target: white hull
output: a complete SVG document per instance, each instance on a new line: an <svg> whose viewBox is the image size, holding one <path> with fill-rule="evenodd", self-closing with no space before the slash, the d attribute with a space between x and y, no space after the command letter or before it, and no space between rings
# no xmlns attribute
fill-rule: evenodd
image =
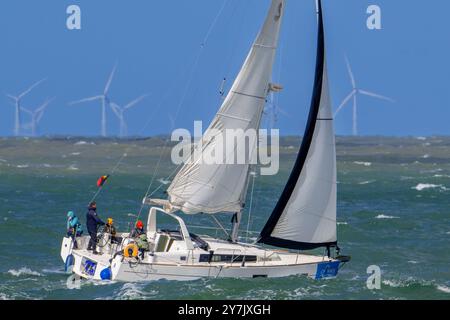
<svg viewBox="0 0 450 320"><path fill-rule="evenodd" d="M188 281L203 278L257 278L261 277L270 278L286 277L296 275L302 275L317 279L335 277L342 262L338 260L326 257L292 253L285 251L276 251L240 244L228 244L224 242L216 242L219 244L242 248L247 256L255 254L260 257L265 256L276 255L278 259L274 261L236 262L199 262L199 255L208 253L199 249L194 249L194 258L184 262L180 262L180 257L186 256L190 253L185 251L171 252L154 252L151 256L148 252L144 259L128 258L118 254L115 259L113 254L106 252L100 255L95 255L85 249L73 250L65 256L61 255L66 262L69 255L73 255L73 266L69 270L82 278L98 280L109 280L129 282L135 282L164 280ZM63 246L71 246L72 240L64 237ZM102 271L110 268L110 278L102 276ZM216 250L217 254L228 254L232 251ZM79 238L78 242L87 244L88 239ZM89 265L95 264L95 269L89 272Z"/></svg>

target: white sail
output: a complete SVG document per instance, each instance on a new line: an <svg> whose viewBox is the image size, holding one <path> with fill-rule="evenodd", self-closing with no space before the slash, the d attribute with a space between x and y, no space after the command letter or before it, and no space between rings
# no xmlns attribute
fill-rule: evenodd
<svg viewBox="0 0 450 320"><path fill-rule="evenodd" d="M228 147L222 156L222 161L216 161L216 164L205 164L203 155L213 154L220 142L214 138L218 133L224 136L226 129L241 129L243 133L250 129L255 130L259 129L269 87L284 8L284 0L272 0L270 10L263 26L243 66L223 104L202 138L198 152L199 156L191 163L187 163L178 173L168 190L170 205L188 214L204 213L233 212L240 212L244 204L247 187L247 181L251 158L247 157L245 163L239 164L229 164L226 152L232 151ZM257 145L257 138L250 138L248 145L253 153ZM245 138L242 134L234 143Z"/></svg>
<svg viewBox="0 0 450 320"><path fill-rule="evenodd" d="M337 241L336 226L336 204L337 200L336 179L336 163L335 140L330 99L329 95L327 74L325 70L323 85L323 92L316 127L310 149L305 164L293 193L285 209L272 233L272 237L303 243L331 243Z"/></svg>
<svg viewBox="0 0 450 320"><path fill-rule="evenodd" d="M331 101L329 91L324 39L322 12L320 6L319 11L319 35L315 85L309 118L299 155L288 182L269 220L261 233L259 242L292 249L311 249L319 247L336 245L337 240L336 223L337 190L336 185L336 157L334 128Z"/></svg>

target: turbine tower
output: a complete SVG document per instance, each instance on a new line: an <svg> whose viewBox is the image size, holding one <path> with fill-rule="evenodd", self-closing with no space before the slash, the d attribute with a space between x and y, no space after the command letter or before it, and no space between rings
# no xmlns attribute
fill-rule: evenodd
<svg viewBox="0 0 450 320"><path fill-rule="evenodd" d="M21 121L21 104L23 97L30 93L33 89L46 80L46 78L43 79L35 83L25 91L17 96L12 96L14 95L7 94L7 97L11 98L15 103L15 118L14 133L15 137L20 135Z"/></svg>
<svg viewBox="0 0 450 320"><path fill-rule="evenodd" d="M33 137L36 137L38 125L42 118L48 105L55 99L53 97L52 99L48 99L40 106L36 109L37 110L32 111L26 108L22 107L21 108L22 111L29 114L31 118L31 120L27 127L27 128L31 128L31 133Z"/></svg>
<svg viewBox="0 0 450 320"><path fill-rule="evenodd" d="M120 137L124 137L127 136L127 125L125 119L124 113L136 105L140 102L146 97L149 95L143 95L138 98L132 101L123 107L122 107L117 104L113 102L110 103L110 106L113 111L119 120L120 124Z"/></svg>
<svg viewBox="0 0 450 320"><path fill-rule="evenodd" d="M277 102L275 100L275 96L273 91L271 91L268 98L266 108L264 112L265 114L268 118L268 128L269 130L274 129L279 119L279 114L281 114L287 117L289 116L284 110L279 107Z"/></svg>
<svg viewBox="0 0 450 320"><path fill-rule="evenodd" d="M69 105L73 105L81 103L94 101L99 100L102 102L102 106L101 113L102 111L101 122L101 136L106 137L106 109L107 105L111 107L111 102L108 94L117 66L117 64L115 64L106 84L105 88L102 94L88 98L83 99L69 103L71 104Z"/></svg>
<svg viewBox="0 0 450 320"><path fill-rule="evenodd" d="M341 110L345 107L350 100L353 100L353 126L352 131L354 136L358 136L358 128L357 121L358 117L357 108L357 98L358 94L359 94L386 101L393 103L396 102L392 99L375 93L370 92L366 90L359 89L356 83L356 81L347 56L345 57L347 68L351 82L352 86L352 90L348 96L343 100L341 104L337 109L334 115L335 118Z"/></svg>

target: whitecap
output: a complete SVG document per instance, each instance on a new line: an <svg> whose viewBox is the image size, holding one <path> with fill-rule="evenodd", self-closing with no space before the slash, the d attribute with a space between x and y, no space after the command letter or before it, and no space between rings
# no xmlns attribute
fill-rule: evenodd
<svg viewBox="0 0 450 320"><path fill-rule="evenodd" d="M370 184L376 182L376 180L367 180L369 181L364 181L357 184L361 185L365 185Z"/></svg>
<svg viewBox="0 0 450 320"><path fill-rule="evenodd" d="M43 269L42 272L48 274L66 274L66 273L63 269L59 268L56 268L52 269Z"/></svg>
<svg viewBox="0 0 450 320"><path fill-rule="evenodd" d="M162 178L157 181L164 185L167 185L172 181L165 179Z"/></svg>
<svg viewBox="0 0 450 320"><path fill-rule="evenodd" d="M348 225L348 222L337 222L337 225Z"/></svg>
<svg viewBox="0 0 450 320"><path fill-rule="evenodd" d="M18 277L22 275L40 276L42 276L42 274L38 272L32 270L26 267L23 267L18 270L12 269L9 270L8 273L14 276Z"/></svg>
<svg viewBox="0 0 450 320"><path fill-rule="evenodd" d="M76 171L80 169L73 164L69 166L68 169L69 170Z"/></svg>
<svg viewBox="0 0 450 320"><path fill-rule="evenodd" d="M450 288L446 286L442 285L437 285L437 289L440 291L447 293L450 293Z"/></svg>
<svg viewBox="0 0 450 320"><path fill-rule="evenodd" d="M143 288L134 283L125 283L117 294L117 298L122 299L128 299L132 300L137 299L142 299L145 293L141 290Z"/></svg>
<svg viewBox="0 0 450 320"><path fill-rule="evenodd" d="M429 154L426 154L422 156L423 159L427 159L431 157Z"/></svg>
<svg viewBox="0 0 450 320"><path fill-rule="evenodd" d="M372 166L372 163L370 162L366 162L356 161L352 163L355 163L353 164L362 165L368 167Z"/></svg>
<svg viewBox="0 0 450 320"><path fill-rule="evenodd" d="M0 162L8 163L7 162L7 160L1 159L0 158Z"/></svg>
<svg viewBox="0 0 450 320"><path fill-rule="evenodd" d="M74 145L78 146L83 145L95 145L95 143L93 142L89 142L81 140L81 141L76 142Z"/></svg>
<svg viewBox="0 0 450 320"><path fill-rule="evenodd" d="M386 215L382 214L379 215L374 218L379 219L399 219L399 217Z"/></svg>
<svg viewBox="0 0 450 320"><path fill-rule="evenodd" d="M81 154L81 152L74 152L69 155L77 156Z"/></svg>
<svg viewBox="0 0 450 320"><path fill-rule="evenodd" d="M416 186L411 188L418 191L422 191L428 189L433 189L438 188L442 190L449 190L443 185L438 185L426 183L420 183Z"/></svg>
<svg viewBox="0 0 450 320"><path fill-rule="evenodd" d="M413 260L409 260L408 263L413 264L417 264L420 262Z"/></svg>
<svg viewBox="0 0 450 320"><path fill-rule="evenodd" d="M15 167L20 168L27 168L30 166L27 164L23 164L25 165L18 165Z"/></svg>

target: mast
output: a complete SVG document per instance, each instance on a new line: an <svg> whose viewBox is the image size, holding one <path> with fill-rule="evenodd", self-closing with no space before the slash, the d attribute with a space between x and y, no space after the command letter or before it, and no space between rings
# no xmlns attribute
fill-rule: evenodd
<svg viewBox="0 0 450 320"><path fill-rule="evenodd" d="M326 63L324 30L321 1L317 2L318 10L318 37L316 70L313 93L309 116L301 147L294 167L283 192L278 202L260 235L258 242L285 248L299 250L308 250L321 247L337 246L336 221L336 159L334 129Z"/></svg>

